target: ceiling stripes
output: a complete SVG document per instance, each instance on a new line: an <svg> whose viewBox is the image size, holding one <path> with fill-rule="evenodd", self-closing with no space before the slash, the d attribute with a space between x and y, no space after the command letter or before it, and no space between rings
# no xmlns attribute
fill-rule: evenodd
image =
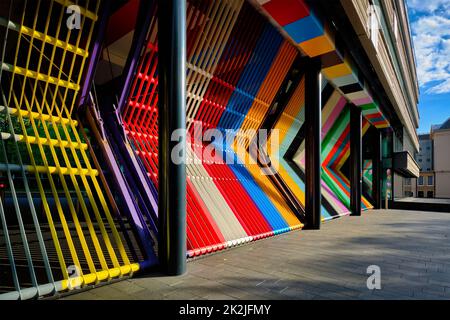
<svg viewBox="0 0 450 320"><path fill-rule="evenodd" d="M325 54L334 50L334 36L332 32L320 17L303 0L272 0L263 2L262 6L304 52L308 55L314 57Z"/></svg>
<svg viewBox="0 0 450 320"><path fill-rule="evenodd" d="M368 88L367 84L358 70L348 53L342 49L339 39L335 35L335 30L331 25L316 13L314 9L304 0L258 0L261 6L298 46L308 57L320 57L322 62L323 74L335 87L340 89L348 101L358 106L373 104L374 112L380 115L381 120L378 119L370 122L376 127L380 129L384 129L390 127L389 122L384 118L378 105L374 102L373 95Z"/></svg>

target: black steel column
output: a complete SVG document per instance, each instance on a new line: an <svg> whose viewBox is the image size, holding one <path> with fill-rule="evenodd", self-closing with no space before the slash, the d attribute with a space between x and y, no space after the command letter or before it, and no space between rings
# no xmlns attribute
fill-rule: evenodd
<svg viewBox="0 0 450 320"><path fill-rule="evenodd" d="M381 187L382 179L382 172L383 168L382 161L382 135L380 130L374 130L373 139L373 147L374 153L373 151L372 170L372 179L373 197L375 202L374 205L375 209L381 209L382 203L382 185Z"/></svg>
<svg viewBox="0 0 450 320"><path fill-rule="evenodd" d="M308 64L305 76L305 160L305 178L306 182L305 207L306 229L320 229L321 219L321 125L321 65L319 59L312 59Z"/></svg>
<svg viewBox="0 0 450 320"><path fill-rule="evenodd" d="M159 219L159 249L158 253L161 266L163 271L170 275L180 275L186 271L186 170L185 166L186 146L186 113L185 84L186 34L186 0L159 0L158 5L159 85L159 102L158 106L159 114L159 201L158 205ZM170 156L175 149L177 157L180 150L175 148L180 142L183 146L181 150L183 159L174 159ZM177 141L172 141L171 137L173 132L180 129L184 130L181 136L177 136Z"/></svg>
<svg viewBox="0 0 450 320"><path fill-rule="evenodd" d="M350 186L351 192L350 199L350 203L352 215L357 216L361 216L361 205L362 183L362 116L361 109L355 105L351 105L350 126Z"/></svg>

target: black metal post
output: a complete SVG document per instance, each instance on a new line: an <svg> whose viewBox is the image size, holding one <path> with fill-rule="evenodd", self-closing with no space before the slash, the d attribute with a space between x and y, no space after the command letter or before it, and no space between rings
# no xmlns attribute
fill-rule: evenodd
<svg viewBox="0 0 450 320"><path fill-rule="evenodd" d="M158 0L159 84L159 102L158 106L159 114L159 201L158 205L159 219L159 257L161 265L163 271L170 275L182 275L186 270L186 170L185 166L186 146L186 125L185 72L186 48L186 0ZM172 136L175 131L178 133L174 142Z"/></svg>
<svg viewBox="0 0 450 320"><path fill-rule="evenodd" d="M320 229L321 221L321 128L321 65L319 59L312 59L308 64L305 76L305 155L306 153L305 170L306 190L305 203L306 228L316 230Z"/></svg>
<svg viewBox="0 0 450 320"><path fill-rule="evenodd" d="M361 216L361 204L362 182L362 113L360 108L354 105L351 105L350 124L350 168L351 166L350 175L350 186L351 192L350 199L350 203L352 215L357 216Z"/></svg>
<svg viewBox="0 0 450 320"><path fill-rule="evenodd" d="M382 163L382 136L380 130L374 130L373 139L373 148L374 148L372 164L372 179L373 197L375 202L373 207L376 209L381 209L382 203L382 190L381 192L382 186L381 187L382 179L382 172L383 168Z"/></svg>

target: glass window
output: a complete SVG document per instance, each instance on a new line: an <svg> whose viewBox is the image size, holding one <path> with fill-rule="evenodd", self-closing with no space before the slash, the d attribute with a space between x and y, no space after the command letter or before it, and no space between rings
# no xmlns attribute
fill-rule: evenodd
<svg viewBox="0 0 450 320"><path fill-rule="evenodd" d="M394 13L393 20L393 27L394 33L396 40L398 39L398 35L399 31L398 26L398 22L397 18L396 13Z"/></svg>
<svg viewBox="0 0 450 320"><path fill-rule="evenodd" d="M370 14L369 23L370 37L373 44L377 51L378 49L378 34L380 26L375 5L371 5L369 9L370 9L369 16Z"/></svg>
<svg viewBox="0 0 450 320"><path fill-rule="evenodd" d="M433 176L429 176L428 179L428 185L431 186L433 185Z"/></svg>
<svg viewBox="0 0 450 320"><path fill-rule="evenodd" d="M419 185L423 185L423 176L420 176L419 179L418 183Z"/></svg>

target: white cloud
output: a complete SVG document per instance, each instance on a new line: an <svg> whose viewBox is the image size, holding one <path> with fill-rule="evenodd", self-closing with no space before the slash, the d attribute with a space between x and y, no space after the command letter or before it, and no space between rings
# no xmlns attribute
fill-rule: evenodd
<svg viewBox="0 0 450 320"><path fill-rule="evenodd" d="M418 15L412 25L413 38L415 47L417 62L417 71L420 85L427 93L438 94L450 92L450 17L444 8L450 9L450 1L446 0L409 0L408 3L411 9L427 13Z"/></svg>
<svg viewBox="0 0 450 320"><path fill-rule="evenodd" d="M410 8L415 11L420 12L432 13L440 9L441 10L446 10L450 8L450 4L448 0L409 0L407 1L409 8Z"/></svg>
<svg viewBox="0 0 450 320"><path fill-rule="evenodd" d="M438 85L433 87L428 90L428 93L442 94L450 92L450 79L447 79L447 80L443 82Z"/></svg>

